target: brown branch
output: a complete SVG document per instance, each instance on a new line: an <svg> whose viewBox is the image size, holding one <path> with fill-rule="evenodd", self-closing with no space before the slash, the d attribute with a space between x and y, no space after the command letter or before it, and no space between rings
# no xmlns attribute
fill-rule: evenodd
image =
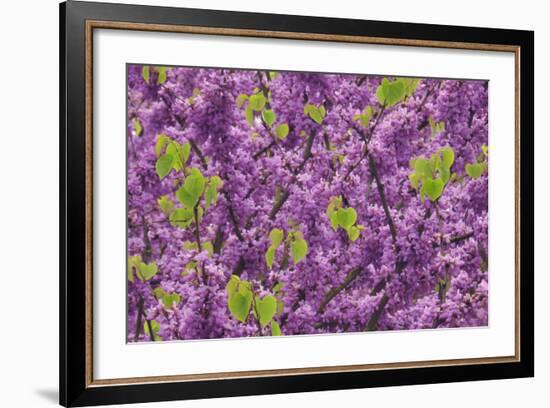
<svg viewBox="0 0 550 408"><path fill-rule="evenodd" d="M142 216L143 238L143 242L144 240L145 247L143 251L143 260L145 263L149 263L149 261L152 255L152 245L149 238L148 234L149 228L148 230L148 225L146 221L144 216Z"/></svg>
<svg viewBox="0 0 550 408"><path fill-rule="evenodd" d="M293 180L291 184L295 182L297 177L301 172L305 166L306 162L312 157L312 148L315 138L316 132L312 130L309 136L304 149L302 161L298 168L294 171L294 175ZM289 186L283 190L278 200L275 201L269 215L269 219L273 220L282 207L289 197L290 193Z"/></svg>
<svg viewBox="0 0 550 408"><path fill-rule="evenodd" d="M450 239L449 243L448 244L456 243L470 238L474 236L474 232L472 231L470 232L460 236L456 236Z"/></svg>
<svg viewBox="0 0 550 408"><path fill-rule="evenodd" d="M198 205L196 205L193 209L195 225L195 237L197 244L199 253L202 252L202 247L200 237L199 223L198 214Z"/></svg>
<svg viewBox="0 0 550 408"><path fill-rule="evenodd" d="M146 319L147 326L149 331L150 340L153 341L155 341L155 339L152 327L151 321L148 319Z"/></svg>
<svg viewBox="0 0 550 408"><path fill-rule="evenodd" d="M289 197L290 194L288 189L283 191L278 200L275 201L269 215L269 220L273 220L286 201Z"/></svg>
<svg viewBox="0 0 550 408"><path fill-rule="evenodd" d="M239 258L239 259L232 272L232 275L240 276L245 267L245 261L243 256L241 255Z"/></svg>
<svg viewBox="0 0 550 408"><path fill-rule="evenodd" d="M224 191L224 195L228 203L228 207L229 217L232 223L234 231L239 241L242 242L244 241L244 238L240 230L239 224L235 213L233 208L232 201L229 195L226 191Z"/></svg>
<svg viewBox="0 0 550 408"><path fill-rule="evenodd" d="M376 309L371 316L366 326L365 331L372 331L376 330L378 323L378 322L387 303L388 303L389 299L388 294L384 293Z"/></svg>
<svg viewBox="0 0 550 408"><path fill-rule="evenodd" d="M212 245L213 245L213 253L218 254L221 252L221 249L223 245L224 235L221 225L218 225Z"/></svg>
<svg viewBox="0 0 550 408"><path fill-rule="evenodd" d="M190 138L188 138L191 148L193 151L199 158L203 167L206 169L208 168L208 164L206 159L202 152L194 140Z"/></svg>
<svg viewBox="0 0 550 408"><path fill-rule="evenodd" d="M363 152L361 156L357 161L357 162L353 164L346 174L343 179L344 181L348 179L351 174L360 164L367 156L369 152L368 150L368 146L376 128L378 126L380 119L385 111L385 107L382 107L378 114L374 123L369 130L367 135L361 130L357 128L357 125L354 125L353 128L360 136L364 143L364 148Z"/></svg>
<svg viewBox="0 0 550 408"><path fill-rule="evenodd" d="M339 285L330 289L325 296L323 300L320 304L318 308L318 313L323 313L325 308L331 300L335 298L338 294L344 290L359 276L362 271L362 267L360 266L353 269L348 273L343 282Z"/></svg>
<svg viewBox="0 0 550 408"><path fill-rule="evenodd" d="M256 160L265 153L275 146L276 144L275 140L273 140L266 146L252 156L254 160Z"/></svg>
<svg viewBox="0 0 550 408"><path fill-rule="evenodd" d="M299 174L303 169L307 161L312 155L312 148L316 134L317 133L313 130L312 130L306 142L306 145L304 149L303 155L303 159L301 163L294 173Z"/></svg>
<svg viewBox="0 0 550 408"><path fill-rule="evenodd" d="M144 300L142 296L140 295L138 303L138 308L136 320L136 324L134 338L135 343L139 340L139 336L141 333L142 323L142 319L144 304Z"/></svg>
<svg viewBox="0 0 550 408"><path fill-rule="evenodd" d="M389 208L385 194L384 188L379 176L377 165L374 159L371 154L367 154L368 158L368 162L370 171L374 178L380 198L385 215L388 226L389 226L392 239L394 246L397 244L397 234L396 230Z"/></svg>
<svg viewBox="0 0 550 408"><path fill-rule="evenodd" d="M368 158L370 171L374 178L388 225L390 229L396 259L394 272L393 276L398 275L402 272L406 265L406 261L402 260L400 254L400 250L397 244L397 232L389 208L385 194L384 188L379 176L377 165L373 157L369 153ZM365 329L367 331L372 331L376 329L380 317L389 299L386 292L381 299L375 311L369 320ZM388 281L386 278L377 283L371 292L371 296L380 292L387 285Z"/></svg>

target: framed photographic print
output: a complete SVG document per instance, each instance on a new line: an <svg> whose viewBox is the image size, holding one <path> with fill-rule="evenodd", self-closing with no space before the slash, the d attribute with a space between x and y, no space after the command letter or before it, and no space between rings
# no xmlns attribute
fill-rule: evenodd
<svg viewBox="0 0 550 408"><path fill-rule="evenodd" d="M67 1L60 6L61 86L60 404L77 406L521 377L534 375L533 275L534 33L523 31Z"/></svg>

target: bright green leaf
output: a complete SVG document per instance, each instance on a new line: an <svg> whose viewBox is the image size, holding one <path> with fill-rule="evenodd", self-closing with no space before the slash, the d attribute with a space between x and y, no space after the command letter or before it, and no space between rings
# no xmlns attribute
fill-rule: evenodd
<svg viewBox="0 0 550 408"><path fill-rule="evenodd" d="M283 123L283 124L278 125L275 131L276 134L279 139L285 139L289 132L289 127L287 123Z"/></svg>
<svg viewBox="0 0 550 408"><path fill-rule="evenodd" d="M198 197L190 193L186 190L185 186L181 186L176 192L176 197L190 212L194 208L196 204L197 204L200 197Z"/></svg>
<svg viewBox="0 0 550 408"><path fill-rule="evenodd" d="M273 229L272 229L269 235L269 237L271 244L275 249L278 248L284 237L284 233L281 229L275 228Z"/></svg>
<svg viewBox="0 0 550 408"><path fill-rule="evenodd" d="M422 179L426 177L430 177L432 176L432 172L431 168L430 161L426 159L421 157L422 158L417 158L414 163L414 167L416 172L417 173L419 178Z"/></svg>
<svg viewBox="0 0 550 408"><path fill-rule="evenodd" d="M390 82L387 78L383 78L381 85L377 88L376 94L378 101L382 106L390 107L401 101L405 98L406 94L406 88L403 82L398 79Z"/></svg>
<svg viewBox="0 0 550 408"><path fill-rule="evenodd" d="M216 203L217 199L217 193L223 184L221 178L217 176L212 176L209 181L208 186L205 192L205 201L206 201L205 205L206 209L209 209L211 205Z"/></svg>
<svg viewBox="0 0 550 408"><path fill-rule="evenodd" d="M308 250L308 246L306 241L303 239L295 239L295 240L291 242L291 253L295 264L299 263L307 254Z"/></svg>
<svg viewBox="0 0 550 408"><path fill-rule="evenodd" d="M428 177L423 180L422 191L428 196L431 201L436 201L441 195L443 191L444 187L444 183L440 178L434 179Z"/></svg>
<svg viewBox="0 0 550 408"><path fill-rule="evenodd" d="M265 110L263 111L262 112L262 118L267 125L270 126L276 121L276 118L277 116L273 110Z"/></svg>
<svg viewBox="0 0 550 408"><path fill-rule="evenodd" d="M411 183L411 186L415 189L417 189L419 184L420 179L417 173L412 173L409 175L409 179Z"/></svg>
<svg viewBox="0 0 550 408"><path fill-rule="evenodd" d="M277 303L275 298L270 295L266 295L262 300L257 296L255 300L256 311L259 317L259 321L262 327L264 327L271 321L275 314L277 309Z"/></svg>
<svg viewBox="0 0 550 408"><path fill-rule="evenodd" d="M161 180L169 174L173 167L174 157L170 154L165 154L161 156L160 156L156 163L156 170L157 174Z"/></svg>
<svg viewBox="0 0 550 408"><path fill-rule="evenodd" d="M236 101L237 106L240 108L241 108L246 100L248 100L248 95L244 94L240 94L237 98Z"/></svg>
<svg viewBox="0 0 550 408"><path fill-rule="evenodd" d="M186 228L192 223L194 214L192 209L186 208L179 208L174 210L171 214L169 218L172 225L177 226L181 228Z"/></svg>
<svg viewBox="0 0 550 408"><path fill-rule="evenodd" d="M203 194L205 187L206 182L201 172L197 168L193 168L190 175L186 177L183 188L190 194L198 199Z"/></svg>
<svg viewBox="0 0 550 408"><path fill-rule="evenodd" d="M484 168L482 163L478 163L472 164L468 163L465 167L465 170L468 175L469 176L473 179L477 179L478 178L483 174Z"/></svg>
<svg viewBox="0 0 550 408"><path fill-rule="evenodd" d="M306 104L304 108L304 114L309 117L315 122L318 124L322 124L323 118L323 114L322 112L325 112L324 108L324 106L322 111L317 106L310 104Z"/></svg>
<svg viewBox="0 0 550 408"><path fill-rule="evenodd" d="M232 275L226 286L226 292L229 299L233 294L237 292L240 283L240 279L237 275Z"/></svg>
<svg viewBox="0 0 550 408"><path fill-rule="evenodd" d="M439 170L440 176L444 184L447 184L448 180L449 181L451 174L450 169L442 166Z"/></svg>
<svg viewBox="0 0 550 408"><path fill-rule="evenodd" d="M351 207L345 209L344 208L340 208L337 213L337 217L338 223L342 228L347 230L349 228L356 222L357 218L357 214L355 210Z"/></svg>
<svg viewBox="0 0 550 408"><path fill-rule="evenodd" d="M157 138L156 147L155 146L156 155L157 159L161 155L162 151L168 142L169 143L171 140L171 138L163 134L159 134Z"/></svg>
<svg viewBox="0 0 550 408"><path fill-rule="evenodd" d="M439 150L440 153L442 157L442 162L444 166L449 170L454 162L455 158L454 150L449 146L447 146Z"/></svg>
<svg viewBox="0 0 550 408"><path fill-rule="evenodd" d="M346 231L349 239L353 242L357 240L359 238L360 232L359 228L358 228L354 226L350 226Z"/></svg>
<svg viewBox="0 0 550 408"><path fill-rule="evenodd" d="M167 79L167 67L157 67L158 75L157 80L157 84L163 84Z"/></svg>
<svg viewBox="0 0 550 408"><path fill-rule="evenodd" d="M155 276L158 271L158 268L156 262L151 262L153 263L146 264L142 261L139 266L139 275L141 276L142 280L149 280L154 276Z"/></svg>
<svg viewBox="0 0 550 408"><path fill-rule="evenodd" d="M250 104L246 107L245 112L245 117L248 123L252 126L254 123L254 114L252 108L251 110Z"/></svg>
<svg viewBox="0 0 550 408"><path fill-rule="evenodd" d="M271 321L271 332L272 336L281 336L282 334L281 329L279 325L275 320Z"/></svg>
<svg viewBox="0 0 550 408"><path fill-rule="evenodd" d="M133 126L135 134L135 136L141 136L143 129L140 121L138 118L134 118L132 121Z"/></svg>
<svg viewBox="0 0 550 408"><path fill-rule="evenodd" d="M248 286L244 281L240 281L238 285L238 289L229 296L228 301L228 306L230 311L235 318L241 322L245 322L252 306L253 294L248 283Z"/></svg>
<svg viewBox="0 0 550 408"><path fill-rule="evenodd" d="M203 242L202 249L207 251L209 255L209 257L212 257L214 252L213 245L210 241L208 241L204 243Z"/></svg>
<svg viewBox="0 0 550 408"><path fill-rule="evenodd" d="M265 257L266 262L267 266L271 269L273 264L276 249L272 246L270 246L266 252Z"/></svg>
<svg viewBox="0 0 550 408"><path fill-rule="evenodd" d="M158 204L162 212L166 214L167 215L171 214L175 206L173 201L165 195L162 195L158 200Z"/></svg>
<svg viewBox="0 0 550 408"><path fill-rule="evenodd" d="M259 93L257 94L251 95L249 98L249 102L247 107L254 111L260 111L264 108L266 103L266 99L263 94Z"/></svg>
<svg viewBox="0 0 550 408"><path fill-rule="evenodd" d="M142 69L142 78L143 78L145 82L149 84L150 78L150 70L149 66L143 66Z"/></svg>
<svg viewBox="0 0 550 408"><path fill-rule="evenodd" d="M189 142L187 142L181 145L179 150L180 156L184 165L186 164L189 158L190 153L191 149L191 146Z"/></svg>

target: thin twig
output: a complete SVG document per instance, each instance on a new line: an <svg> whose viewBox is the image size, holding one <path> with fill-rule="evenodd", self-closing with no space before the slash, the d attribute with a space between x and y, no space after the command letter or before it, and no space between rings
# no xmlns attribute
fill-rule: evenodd
<svg viewBox="0 0 550 408"><path fill-rule="evenodd" d="M347 275L343 282L339 285L330 289L325 296L323 300L320 304L318 308L318 313L323 313L325 308L331 300L335 298L338 294L348 287L360 274L362 272L362 268L361 266L353 268Z"/></svg>
<svg viewBox="0 0 550 408"><path fill-rule="evenodd" d="M144 304L144 300L142 296L140 295L138 302L138 307L136 319L136 324L134 337L134 341L137 342L139 339L139 335L141 334L142 326L142 319Z"/></svg>

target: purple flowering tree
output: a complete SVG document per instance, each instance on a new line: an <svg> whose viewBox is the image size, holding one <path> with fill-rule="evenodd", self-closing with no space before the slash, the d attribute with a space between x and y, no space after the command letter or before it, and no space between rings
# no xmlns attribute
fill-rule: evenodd
<svg viewBox="0 0 550 408"><path fill-rule="evenodd" d="M482 326L488 324L488 84L484 81L421 79L358 75L166 67L130 65L128 69L128 293L127 340L132 342L432 328Z"/></svg>

